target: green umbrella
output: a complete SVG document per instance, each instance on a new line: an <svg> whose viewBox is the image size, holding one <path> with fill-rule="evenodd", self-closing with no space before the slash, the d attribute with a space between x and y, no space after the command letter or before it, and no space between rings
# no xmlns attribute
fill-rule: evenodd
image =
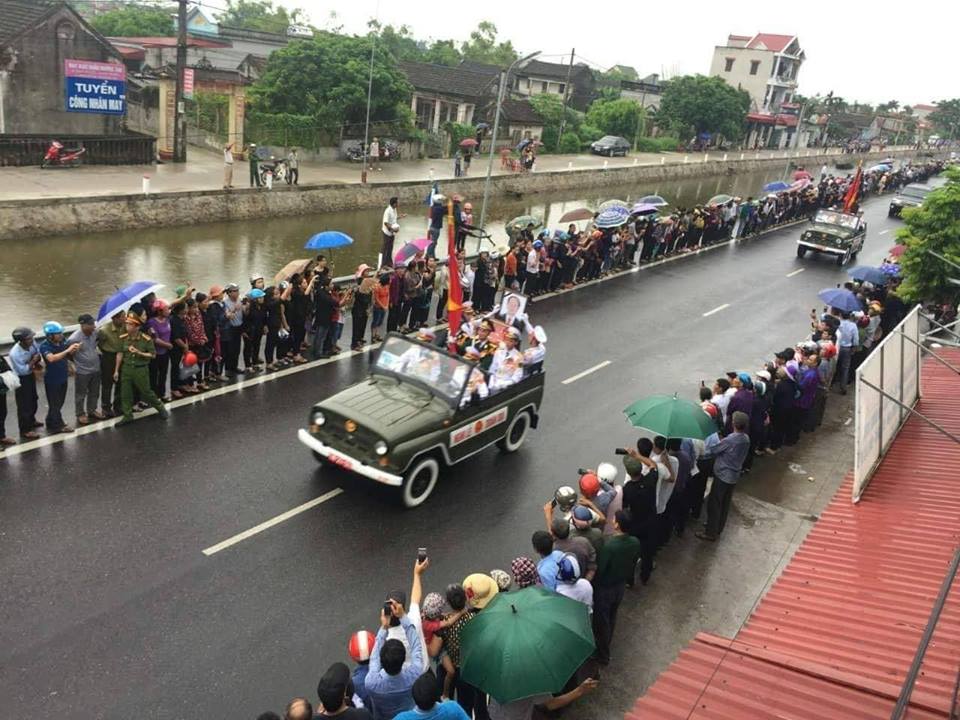
<svg viewBox="0 0 960 720"><path fill-rule="evenodd" d="M699 405L689 401L680 399L675 395L652 395L637 401L625 409L624 413L634 427L639 427L666 437L704 439L716 431L716 424L703 410Z"/></svg>
<svg viewBox="0 0 960 720"><path fill-rule="evenodd" d="M522 215L510 220L506 225L507 234L512 236L517 233L523 230L531 223L536 229L542 226L542 221L539 217L531 215Z"/></svg>
<svg viewBox="0 0 960 720"><path fill-rule="evenodd" d="M708 206L713 205L724 205L734 199L733 197L727 194L720 194L711 198L707 203Z"/></svg>
<svg viewBox="0 0 960 720"><path fill-rule="evenodd" d="M464 627L461 636L461 672L464 680L487 693L502 704L532 696L559 692L579 667L593 652L595 648L588 608L584 604L535 585L516 592L500 593L473 619Z"/></svg>

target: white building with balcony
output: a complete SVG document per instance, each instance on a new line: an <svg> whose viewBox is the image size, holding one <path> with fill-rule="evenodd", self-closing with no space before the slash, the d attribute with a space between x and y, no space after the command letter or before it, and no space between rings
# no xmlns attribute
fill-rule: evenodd
<svg viewBox="0 0 960 720"><path fill-rule="evenodd" d="M747 91L751 99L751 112L777 114L783 104L790 104L798 84L798 74L805 57L796 36L765 33L759 33L753 36L729 35L726 45L715 47L710 74L721 78L732 86Z"/></svg>

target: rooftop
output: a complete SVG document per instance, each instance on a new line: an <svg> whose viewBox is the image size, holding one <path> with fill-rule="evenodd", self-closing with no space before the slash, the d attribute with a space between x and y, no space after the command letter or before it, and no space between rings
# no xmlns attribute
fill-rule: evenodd
<svg viewBox="0 0 960 720"><path fill-rule="evenodd" d="M492 83L492 76L486 73L465 68L461 66L449 66L434 64L403 61L399 63L400 68L404 71L410 84L416 89L443 94L471 98L477 98L483 96Z"/></svg>
<svg viewBox="0 0 960 720"><path fill-rule="evenodd" d="M49 3L42 0L0 0L0 41L5 41L15 37L39 24L47 15L52 13L61 3Z"/></svg>
<svg viewBox="0 0 960 720"><path fill-rule="evenodd" d="M504 118L509 121L521 124L536 125L543 125L543 119L540 115L533 107L528 100L509 99L505 99L502 104L502 114Z"/></svg>
<svg viewBox="0 0 960 720"><path fill-rule="evenodd" d="M766 33L758 33L747 43L747 47L753 49L765 49L774 52L783 52L797 36Z"/></svg>

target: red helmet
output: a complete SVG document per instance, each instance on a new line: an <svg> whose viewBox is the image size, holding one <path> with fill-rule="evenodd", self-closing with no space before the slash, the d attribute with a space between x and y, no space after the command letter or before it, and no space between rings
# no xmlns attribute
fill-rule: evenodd
<svg viewBox="0 0 960 720"><path fill-rule="evenodd" d="M348 645L348 650L351 657L355 662L360 663L369 661L375 642L375 635L365 630L361 630L354 633L350 638Z"/></svg>
<svg viewBox="0 0 960 720"><path fill-rule="evenodd" d="M155 313L167 310L169 308L169 304L165 300L157 299L152 304L152 308Z"/></svg>
<svg viewBox="0 0 960 720"><path fill-rule="evenodd" d="M188 367L192 367L196 365L198 361L197 355L192 352L188 352L184 354L182 362L184 366Z"/></svg>
<svg viewBox="0 0 960 720"><path fill-rule="evenodd" d="M701 404L701 406L705 413L709 415L711 418L716 419L718 415L718 409L716 405L708 401L706 401Z"/></svg>
<svg viewBox="0 0 960 720"><path fill-rule="evenodd" d="M597 495L600 489L600 482L598 477L594 472L589 472L581 475L579 482L580 492L586 497L591 498Z"/></svg>

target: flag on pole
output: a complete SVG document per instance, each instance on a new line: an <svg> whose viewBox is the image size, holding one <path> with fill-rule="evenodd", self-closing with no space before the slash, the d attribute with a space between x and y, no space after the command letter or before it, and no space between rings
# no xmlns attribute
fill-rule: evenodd
<svg viewBox="0 0 960 720"><path fill-rule="evenodd" d="M844 197L843 210L844 214L852 214L854 206L858 201L862 180L862 161L858 166L857 171Z"/></svg>
<svg viewBox="0 0 960 720"><path fill-rule="evenodd" d="M447 299L448 335L448 345L452 348L455 344L455 338L461 323L463 297L456 252L454 212L454 202L449 198L447 205L448 253L449 290Z"/></svg>

